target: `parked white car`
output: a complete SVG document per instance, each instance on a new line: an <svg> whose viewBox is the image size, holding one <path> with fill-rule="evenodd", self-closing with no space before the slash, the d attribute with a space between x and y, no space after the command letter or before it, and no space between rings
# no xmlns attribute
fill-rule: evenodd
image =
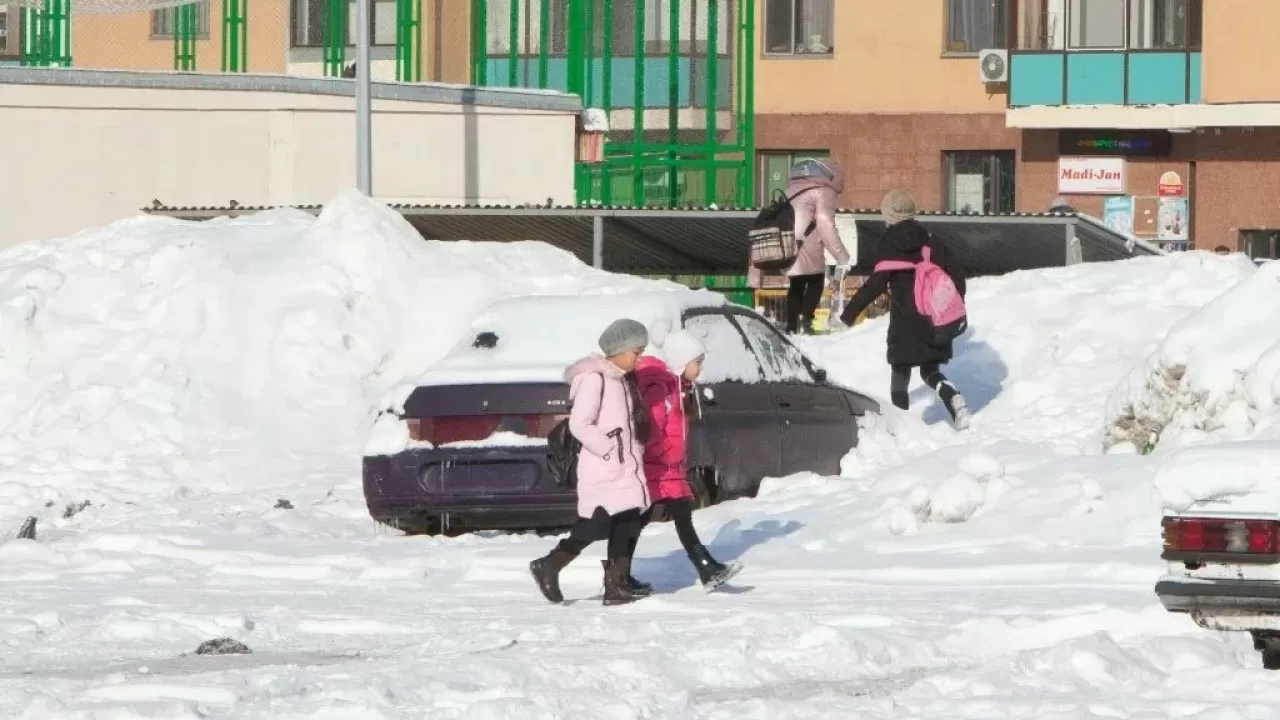
<svg viewBox="0 0 1280 720"><path fill-rule="evenodd" d="M1167 574L1157 582L1154 590L1167 611L1188 614L1200 627L1220 631L1249 631L1267 669L1280 669L1280 442L1241 442L1187 449L1172 455L1159 470L1155 484L1164 501L1162 558L1168 563Z"/></svg>

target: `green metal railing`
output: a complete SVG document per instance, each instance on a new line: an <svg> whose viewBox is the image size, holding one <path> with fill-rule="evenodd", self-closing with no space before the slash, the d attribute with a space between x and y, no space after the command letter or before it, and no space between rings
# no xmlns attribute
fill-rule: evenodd
<svg viewBox="0 0 1280 720"><path fill-rule="evenodd" d="M199 9L197 3L189 3L173 7L174 69L178 71L194 71L196 67L196 42L198 35L197 10Z"/></svg>
<svg viewBox="0 0 1280 720"><path fill-rule="evenodd" d="M246 72L248 67L247 42L247 0L223 0L222 43L221 68L223 72Z"/></svg>
<svg viewBox="0 0 1280 720"><path fill-rule="evenodd" d="M579 95L586 106L602 108L610 117L611 131L606 141L603 162L577 164L576 185L578 203L657 206L754 206L754 91L755 3L750 0L675 0L617 3L612 0L471 0L471 83L478 85L556 89ZM680 118L690 116L702 109L701 127ZM648 5L659 9L659 17L646 17ZM619 36L616 28L628 28L632 37ZM611 126L620 121L631 126L625 130Z"/></svg>
<svg viewBox="0 0 1280 720"><path fill-rule="evenodd" d="M43 6L27 8L22 11L21 34L21 64L25 66L56 67L71 67L70 40L70 0L44 0Z"/></svg>

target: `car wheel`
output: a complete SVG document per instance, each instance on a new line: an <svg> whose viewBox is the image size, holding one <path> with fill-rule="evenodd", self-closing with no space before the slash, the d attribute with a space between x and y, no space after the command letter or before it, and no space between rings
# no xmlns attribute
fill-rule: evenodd
<svg viewBox="0 0 1280 720"><path fill-rule="evenodd" d="M1272 640L1267 643L1261 652L1263 668L1269 670L1280 670L1280 641Z"/></svg>

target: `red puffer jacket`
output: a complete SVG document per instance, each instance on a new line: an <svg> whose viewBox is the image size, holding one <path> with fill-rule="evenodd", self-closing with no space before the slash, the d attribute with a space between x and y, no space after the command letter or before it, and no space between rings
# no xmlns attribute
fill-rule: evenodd
<svg viewBox="0 0 1280 720"><path fill-rule="evenodd" d="M654 424L644 449L644 472L652 501L691 498L692 493L687 481L686 457L687 445L687 429L682 392L687 386L686 381L671 372L661 359L645 355L638 362L635 373L638 387Z"/></svg>

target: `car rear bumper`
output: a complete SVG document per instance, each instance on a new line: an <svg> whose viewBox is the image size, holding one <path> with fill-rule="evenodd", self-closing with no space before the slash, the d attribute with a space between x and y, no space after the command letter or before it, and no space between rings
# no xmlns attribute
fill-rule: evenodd
<svg viewBox="0 0 1280 720"><path fill-rule="evenodd" d="M1183 581L1172 579L1164 579L1156 583L1155 592L1166 610L1172 612L1214 614L1280 615L1280 583L1263 581L1229 580L1205 581Z"/></svg>

